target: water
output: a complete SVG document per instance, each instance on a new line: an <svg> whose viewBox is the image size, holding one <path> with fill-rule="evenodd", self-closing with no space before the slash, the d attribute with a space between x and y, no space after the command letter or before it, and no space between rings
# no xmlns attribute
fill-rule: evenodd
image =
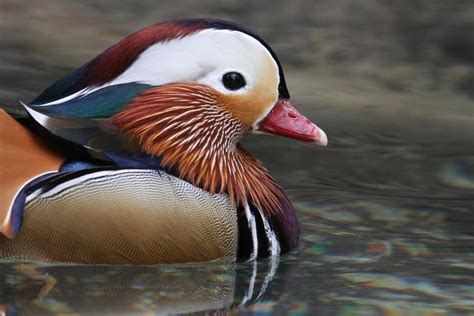
<svg viewBox="0 0 474 316"><path fill-rule="evenodd" d="M299 251L278 259L238 264L223 261L185 265L160 265L147 267L54 265L13 262L0 262L0 307L26 313L134 313L224 311L265 313L318 314L465 314L474 312L474 86L472 27L474 6L467 1L437 1L401 2L397 5L352 1L272 2L272 7L241 2L173 2L156 7L155 1L112 3L108 1L62 2L51 1L43 5L3 0L0 4L0 100L2 104L31 99L52 81L133 30L157 21L193 14L238 20L261 33L278 53L284 66L293 103L328 133L330 145L326 148L265 136L250 136L244 143L245 147L263 161L294 201L302 227Z"/></svg>

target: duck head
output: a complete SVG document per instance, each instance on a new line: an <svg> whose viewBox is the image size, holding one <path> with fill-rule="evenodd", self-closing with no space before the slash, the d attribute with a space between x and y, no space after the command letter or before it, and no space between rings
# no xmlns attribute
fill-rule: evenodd
<svg viewBox="0 0 474 316"><path fill-rule="evenodd" d="M239 145L241 138L248 133L262 133L283 136L324 146L328 143L325 133L292 106L281 65L272 49L256 34L238 25L220 20L198 19L167 22L154 25L132 34L45 91L31 104L35 109L49 115L76 117L83 119L106 120L130 138L138 143L142 150L151 155L160 157L165 168L175 168L183 179L212 193L226 192L239 206L252 202L268 215L278 213L287 201L286 196L261 164Z"/></svg>
<svg viewBox="0 0 474 316"><path fill-rule="evenodd" d="M154 43L143 51L117 80L118 82L137 81L154 86L143 92L111 118L113 123L139 142L143 150L150 154L162 157L164 166L177 168L181 177L208 191L218 193L226 191L238 204L246 204L249 199L268 212L279 209L280 189L262 166L238 144L243 135L254 132L278 135L322 145L327 145L327 138L323 131L297 111L291 104L282 69L276 56L259 37L229 24L227 28L208 27L199 29L194 24L178 24L182 29L175 30L177 37ZM140 32L118 45L125 45L135 37L144 37ZM159 24L156 28L166 27Z"/></svg>

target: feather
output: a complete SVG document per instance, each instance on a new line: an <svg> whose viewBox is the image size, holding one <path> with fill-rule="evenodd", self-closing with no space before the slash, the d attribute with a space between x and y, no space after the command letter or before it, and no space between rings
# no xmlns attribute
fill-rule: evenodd
<svg viewBox="0 0 474 316"><path fill-rule="evenodd" d="M237 210L224 194L218 195L208 193L162 171L133 169L109 169L93 168L55 176L31 188L26 196L23 225L20 232L15 239L8 241L0 236L0 257L7 258L68 262L145 264L173 262L205 261L222 257L235 257L237 253Z"/></svg>
<svg viewBox="0 0 474 316"><path fill-rule="evenodd" d="M63 116L46 112L42 108L22 104L42 134L62 140L74 145L79 145L88 151L91 156L104 160L108 160L103 152L116 151L134 152L139 151L137 144L122 133L122 131L111 125L107 119L95 119L70 116Z"/></svg>
<svg viewBox="0 0 474 316"><path fill-rule="evenodd" d="M213 89L199 84L180 84L176 83L150 89L143 93L130 104L112 118L112 123L126 132L132 138L139 142L142 149L150 155L160 157L163 167L177 169L179 176L194 185L212 193L226 192L237 205L243 206L250 202L262 209L267 216L281 212L281 199L287 200L287 197L262 165L239 145L238 141L247 131L241 122L220 107L218 101L219 97ZM203 124L197 129L186 123L197 117ZM231 126L226 133L222 132L225 124ZM217 164L227 171L221 173Z"/></svg>
<svg viewBox="0 0 474 316"><path fill-rule="evenodd" d="M81 94L63 101L59 100L51 103L37 105L33 103L29 107L40 110L44 113L53 114L59 116L63 116L83 118L107 118L112 116L116 113L144 90L151 88L149 85L136 83L126 83L102 87L102 88L91 91L85 91Z"/></svg>
<svg viewBox="0 0 474 316"><path fill-rule="evenodd" d="M1 109L0 112L0 146L1 150L0 161L0 232L12 238L14 233L13 225L12 202L18 194L24 184L41 174L49 172L57 171L65 157L60 153L52 149L50 145L32 133L26 128L17 122Z"/></svg>

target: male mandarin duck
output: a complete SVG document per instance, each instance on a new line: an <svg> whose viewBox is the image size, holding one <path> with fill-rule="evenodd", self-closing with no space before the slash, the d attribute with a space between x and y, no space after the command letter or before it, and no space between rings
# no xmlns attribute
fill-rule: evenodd
<svg viewBox="0 0 474 316"><path fill-rule="evenodd" d="M293 108L280 63L271 48L256 34L234 23L211 19L193 19L160 23L143 29L127 37L49 87L28 105L22 104L27 114L15 119L1 111L1 139L0 258L59 262L148 264L204 261L224 257L244 260L287 253L298 245L299 225L291 202L265 168L240 145L241 138L248 133L266 133L326 145L327 139L323 131Z"/></svg>

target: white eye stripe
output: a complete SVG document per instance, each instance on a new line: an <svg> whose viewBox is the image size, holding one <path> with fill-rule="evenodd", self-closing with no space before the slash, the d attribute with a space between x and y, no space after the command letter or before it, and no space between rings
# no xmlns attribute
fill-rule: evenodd
<svg viewBox="0 0 474 316"><path fill-rule="evenodd" d="M245 78L247 86L253 86L259 79L259 73L263 59L270 59L274 65L275 71L278 75L278 67L270 53L258 40L244 33L235 31L210 29L201 31L183 38L155 44L146 49L127 70L107 85L134 82L138 82L153 85L161 85L173 82L196 82L206 84L222 92L229 92L222 85L222 77L225 73L235 71L241 73Z"/></svg>
<svg viewBox="0 0 474 316"><path fill-rule="evenodd" d="M256 39L239 31L207 29L182 38L154 44L143 52L139 56L131 66L115 79L100 86L88 87L69 96L42 105L49 105L61 103L77 97L83 96L108 86L135 82L157 86L178 82L195 82L205 84L223 93L231 93L235 94L244 93L251 89L260 80L266 80L261 76L265 74L261 68L264 60L270 60L273 65L277 78L279 78L278 66L268 50ZM239 90L231 91L225 88L222 82L222 76L229 72L239 72L244 76L246 83L245 87ZM274 88L277 89L277 81Z"/></svg>

